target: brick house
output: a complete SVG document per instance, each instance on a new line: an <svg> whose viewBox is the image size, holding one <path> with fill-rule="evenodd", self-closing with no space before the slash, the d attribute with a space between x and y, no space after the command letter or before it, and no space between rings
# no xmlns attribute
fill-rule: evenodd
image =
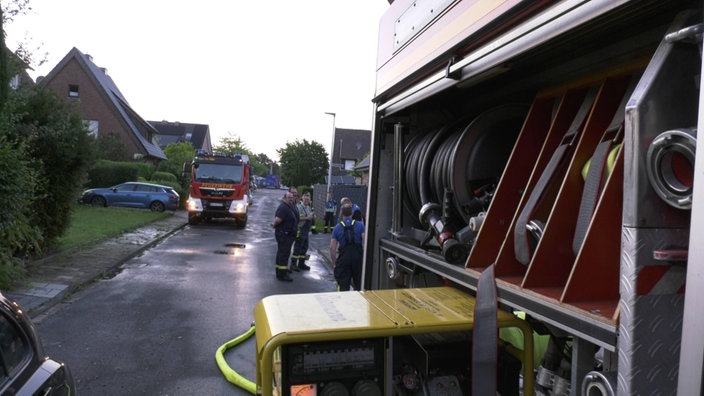
<svg viewBox="0 0 704 396"><path fill-rule="evenodd" d="M96 137L114 135L128 148L134 159L156 163L167 158L158 143L159 138L157 130L140 116L129 104L105 69L94 64L91 56L83 53L74 47L46 76L38 79L37 83L42 89L51 90L68 103L76 106L89 132Z"/></svg>
<svg viewBox="0 0 704 396"><path fill-rule="evenodd" d="M205 124L198 124L175 122L169 122L170 121L147 121L158 131L159 137L159 145L162 149L171 143L190 142L195 149L208 152L212 152L212 146L209 125Z"/></svg>
<svg viewBox="0 0 704 396"><path fill-rule="evenodd" d="M361 176L359 184L365 185L369 185L370 165L370 159L369 154L359 162L357 164L354 168L355 170L360 172Z"/></svg>

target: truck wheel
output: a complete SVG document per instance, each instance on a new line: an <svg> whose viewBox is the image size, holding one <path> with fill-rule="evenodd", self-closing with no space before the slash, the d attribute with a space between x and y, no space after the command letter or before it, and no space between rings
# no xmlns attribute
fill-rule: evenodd
<svg viewBox="0 0 704 396"><path fill-rule="evenodd" d="M243 218L245 219L236 219L236 227L239 228L245 228L247 223L247 218Z"/></svg>
<svg viewBox="0 0 704 396"><path fill-rule="evenodd" d="M191 225L195 225L199 223L199 220L197 216L193 215L194 216L189 215L188 220L188 224Z"/></svg>

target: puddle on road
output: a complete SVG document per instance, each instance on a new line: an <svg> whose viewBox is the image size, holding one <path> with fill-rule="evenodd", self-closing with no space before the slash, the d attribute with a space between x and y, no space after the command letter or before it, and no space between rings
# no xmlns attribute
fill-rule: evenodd
<svg viewBox="0 0 704 396"><path fill-rule="evenodd" d="M117 243L139 245L145 244L153 240L162 233L157 229L153 227L146 227L138 229L132 232L127 233L117 238Z"/></svg>
<svg viewBox="0 0 704 396"><path fill-rule="evenodd" d="M224 245L225 247L234 248L230 250L215 250L214 252L215 254L230 255L238 255L238 249L242 249L246 248L246 245L242 243L233 242L231 243L225 243Z"/></svg>

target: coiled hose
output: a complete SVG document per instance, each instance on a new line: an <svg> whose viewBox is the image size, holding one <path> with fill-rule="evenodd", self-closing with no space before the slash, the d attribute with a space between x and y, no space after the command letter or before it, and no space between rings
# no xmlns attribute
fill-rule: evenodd
<svg viewBox="0 0 704 396"><path fill-rule="evenodd" d="M218 348L215 354L215 358L218 366L225 377L229 382L245 390L254 395L256 395L257 389L256 384L242 376L230 367L224 357L224 352L246 340L255 333L255 327L253 324L248 331L237 337L227 342Z"/></svg>

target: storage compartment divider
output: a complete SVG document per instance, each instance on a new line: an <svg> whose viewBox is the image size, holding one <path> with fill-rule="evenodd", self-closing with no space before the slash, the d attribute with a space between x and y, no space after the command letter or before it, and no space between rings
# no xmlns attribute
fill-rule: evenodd
<svg viewBox="0 0 704 396"><path fill-rule="evenodd" d="M465 266L466 270L479 274L490 264L495 264L496 280L505 287L519 288L543 298L567 304L608 321L615 321L617 316L621 211L622 213L623 155L620 149L616 152L614 169L601 184L591 222L584 233L583 248L576 252L573 246L585 181L582 173L586 163L591 159L601 141L613 138L615 125L622 125L623 113L618 111L630 94L629 84L633 78L629 75L620 75L604 79L590 86L584 85L537 96L532 105L471 252ZM529 204L532 209L530 219L538 219L543 231L530 248L530 261L527 265L517 257L515 230L522 212ZM555 166L548 183L540 179L558 147L566 144L561 163ZM543 190L539 198L530 196L536 188Z"/></svg>
<svg viewBox="0 0 704 396"><path fill-rule="evenodd" d="M520 188L523 192L520 204L514 212L514 216L495 261L496 279L505 279L511 283L520 285L525 275L527 267L516 259L515 250L515 244L513 233L518 217L528 200L530 193L535 187L541 174L548 164L553 153L563 140L569 128L583 101L587 91L586 88L567 90L562 96L537 160L529 160L519 163L520 166L527 167L534 166L530 177L527 182L523 180L519 183L526 183L524 187ZM514 162L512 157L509 162Z"/></svg>
<svg viewBox="0 0 704 396"><path fill-rule="evenodd" d="M498 252L510 225L525 188L526 181L530 178L532 168L525 165L532 163L539 154L552 120L552 114L556 105L556 100L553 96L535 99L530 109L511 155L495 192L495 197L502 198L493 200L484 220L467 262L467 268L475 268L480 271L495 261Z"/></svg>

